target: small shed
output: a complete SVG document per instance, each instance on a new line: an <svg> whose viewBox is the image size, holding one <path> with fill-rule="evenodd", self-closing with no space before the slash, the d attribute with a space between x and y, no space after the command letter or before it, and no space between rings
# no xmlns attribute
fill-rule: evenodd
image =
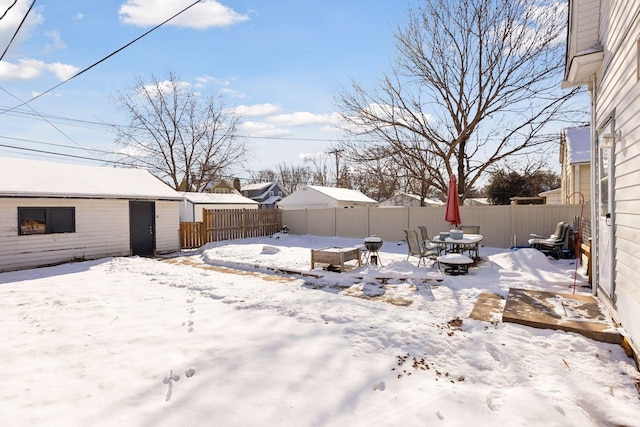
<svg viewBox="0 0 640 427"><path fill-rule="evenodd" d="M561 188L556 188L558 189L554 189L539 193L538 196L544 199L544 204L551 205L566 204L566 202L562 200Z"/></svg>
<svg viewBox="0 0 640 427"><path fill-rule="evenodd" d="M188 192L182 193L184 200L180 205L180 222L202 222L202 209L258 209L259 203L253 200L246 198L235 191L230 193L208 193Z"/></svg>
<svg viewBox="0 0 640 427"><path fill-rule="evenodd" d="M350 189L309 185L305 185L300 189L292 193L280 201L277 206L282 209L308 209L331 208L349 208L377 206L378 202L370 198L359 191Z"/></svg>
<svg viewBox="0 0 640 427"><path fill-rule="evenodd" d="M182 196L146 170L90 166L0 157L0 272L103 257L136 255L151 256L180 250L179 231L179 207Z"/></svg>

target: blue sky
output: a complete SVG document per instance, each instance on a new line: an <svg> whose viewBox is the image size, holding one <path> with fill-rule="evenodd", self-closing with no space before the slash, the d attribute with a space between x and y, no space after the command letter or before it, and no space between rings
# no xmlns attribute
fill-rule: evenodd
<svg viewBox="0 0 640 427"><path fill-rule="evenodd" d="M146 79L152 74L162 79L170 70L203 93L223 93L227 107L238 106L245 114L242 131L254 156L236 174L247 178L250 171L276 167L279 163L298 164L302 154L326 151L331 140L342 136L335 128L334 96L341 85L348 86L352 79L372 87L395 58L392 30L405 22L409 8L419 4L418 0L275 0L271 1L203 0L179 18L160 28L99 65L28 104L0 115L0 144L94 158L103 156L80 148L113 150L114 133L95 122L126 123L111 99L118 90L127 89L135 75ZM11 109L45 91L124 45L195 0L77 0L54 1L38 0L0 64L0 110ZM0 46L4 50L33 0L19 0L0 21ZM53 156L0 146L0 156L40 158L87 163L95 162ZM4 12L15 0L0 0L0 13Z"/></svg>

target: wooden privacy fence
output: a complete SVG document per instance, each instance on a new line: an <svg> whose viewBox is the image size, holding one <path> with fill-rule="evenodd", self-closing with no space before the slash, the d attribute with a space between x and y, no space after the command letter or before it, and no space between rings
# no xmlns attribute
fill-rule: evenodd
<svg viewBox="0 0 640 427"><path fill-rule="evenodd" d="M281 230L282 226L282 212L278 209L203 209L202 222L180 222L180 233L181 249L197 248L209 242L271 235Z"/></svg>

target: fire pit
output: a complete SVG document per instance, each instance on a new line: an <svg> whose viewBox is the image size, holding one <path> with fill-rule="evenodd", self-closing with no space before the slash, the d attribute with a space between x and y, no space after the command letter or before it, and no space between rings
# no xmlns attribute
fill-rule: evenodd
<svg viewBox="0 0 640 427"><path fill-rule="evenodd" d="M364 245L367 251L366 255L366 259L368 263L377 265L379 257L378 251L380 250L383 244L383 240L375 235L364 239Z"/></svg>

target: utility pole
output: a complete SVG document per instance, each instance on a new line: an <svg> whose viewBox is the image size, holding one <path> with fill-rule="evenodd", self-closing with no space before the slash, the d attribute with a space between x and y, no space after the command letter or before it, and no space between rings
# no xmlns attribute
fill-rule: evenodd
<svg viewBox="0 0 640 427"><path fill-rule="evenodd" d="M328 154L331 154L335 156L336 166L336 187L340 187L339 165L339 159L340 153L344 151L343 149L334 148L334 149L328 152Z"/></svg>

